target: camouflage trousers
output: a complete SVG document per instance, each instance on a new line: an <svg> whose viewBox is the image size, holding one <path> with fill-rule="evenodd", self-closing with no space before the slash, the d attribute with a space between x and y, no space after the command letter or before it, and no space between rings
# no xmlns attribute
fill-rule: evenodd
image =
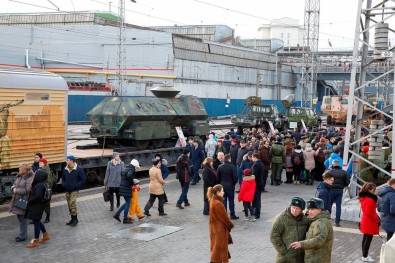
<svg viewBox="0 0 395 263"><path fill-rule="evenodd" d="M283 167L283 164L281 163L272 163L271 166L272 173L271 176L271 180L278 181L282 180L281 179L281 175Z"/></svg>
<svg viewBox="0 0 395 263"><path fill-rule="evenodd" d="M69 210L70 215L72 216L76 216L77 214L77 203L76 203L79 192L77 191L73 191L75 192L66 192L66 198Z"/></svg>

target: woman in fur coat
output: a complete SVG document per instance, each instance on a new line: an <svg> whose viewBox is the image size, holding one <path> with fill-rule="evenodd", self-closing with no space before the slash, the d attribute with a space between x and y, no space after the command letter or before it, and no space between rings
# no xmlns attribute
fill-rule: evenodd
<svg viewBox="0 0 395 263"><path fill-rule="evenodd" d="M228 244L231 243L230 231L234 226L229 217L227 213L223 204L223 194L224 196L223 185L218 184L213 187L209 187L207 193L207 197L210 202L209 224L210 232L210 262L228 262L230 257L228 249Z"/></svg>

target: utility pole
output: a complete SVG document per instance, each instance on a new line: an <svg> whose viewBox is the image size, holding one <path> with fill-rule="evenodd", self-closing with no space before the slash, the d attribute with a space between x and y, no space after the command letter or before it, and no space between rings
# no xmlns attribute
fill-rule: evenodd
<svg viewBox="0 0 395 263"><path fill-rule="evenodd" d="M116 92L118 96L122 96L126 94L125 80L126 70L126 49L125 45L126 39L124 23L125 21L125 0L119 0L118 5L118 21L119 25L118 44L118 51L117 70L116 74L117 78L117 83Z"/></svg>
<svg viewBox="0 0 395 263"><path fill-rule="evenodd" d="M368 107L379 115L387 116L393 119L393 113L391 116L384 112L375 105L370 104L366 99L365 94L365 87L371 84L376 85L377 81L388 81L387 77L392 78L392 85L394 89L394 75L395 70L393 65L394 57L393 47L388 46L388 31L394 32L395 28L389 25L395 26L388 20L395 15L395 2L386 0L376 1L372 4L373 0L358 0L358 5L355 30L353 54L348 102L345 145L343 156L343 169L347 169L350 153L352 161L353 169L351 193L355 197L360 174L358 170L358 162L364 161L369 165L368 169L377 169L381 172L395 178L395 154L392 154L392 168L390 174L377 164L383 160L382 153L383 136L381 135L382 131L393 126L393 124L385 125L381 117L370 121L369 134L362 136L361 132L363 116L363 107ZM360 155L360 142L366 139L369 141L369 150L367 159ZM354 107L357 107L356 124L354 138L351 137L351 131L353 128L352 116ZM383 71L372 72L372 70L383 63L389 63L392 67L383 67ZM374 33L374 47L372 47L370 39L371 32ZM374 49L373 56L368 57L368 49ZM392 142L392 152L395 152L395 144ZM361 62L356 61L359 54L361 57ZM357 68L361 69L357 80ZM393 102L393 110L395 110L395 103Z"/></svg>
<svg viewBox="0 0 395 263"><path fill-rule="evenodd" d="M316 99L317 83L317 57L319 34L319 26L320 4L320 0L305 0L304 33L303 53L301 85L301 107L311 107L313 106L312 102L315 97Z"/></svg>

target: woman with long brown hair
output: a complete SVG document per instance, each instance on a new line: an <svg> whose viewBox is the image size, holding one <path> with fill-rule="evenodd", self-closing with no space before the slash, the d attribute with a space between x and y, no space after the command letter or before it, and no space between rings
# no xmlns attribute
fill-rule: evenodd
<svg viewBox="0 0 395 263"><path fill-rule="evenodd" d="M19 236L15 238L16 242L26 241L27 236L27 219L25 218L26 210L26 206L24 209L18 205L18 200L22 200L22 202L27 202L31 190L31 186L34 176L33 172L32 172L30 164L21 164L19 168L19 172L16 176L16 180L11 188L13 195L10 205L9 212L17 215L18 219L20 223L20 231Z"/></svg>
<svg viewBox="0 0 395 263"><path fill-rule="evenodd" d="M359 199L362 212L362 216L360 224L360 230L363 234L362 247L362 261L365 262L375 262L368 254L373 235L379 235L379 229L380 219L376 212L376 207L378 198L376 194L376 185L373 183L365 183L362 187L359 194Z"/></svg>
<svg viewBox="0 0 395 263"><path fill-rule="evenodd" d="M234 226L229 217L227 213L223 204L223 194L224 196L223 185L218 184L213 187L209 187L207 193L207 197L210 203L209 225L210 233L210 262L224 262L224 263L228 262L230 258L230 254L228 250L228 244L231 243L230 231Z"/></svg>
<svg viewBox="0 0 395 263"><path fill-rule="evenodd" d="M209 157L207 157L203 162L203 169L202 174L204 185L203 183L204 189L204 205L203 214L205 215L209 215L209 202L207 198L207 191L209 187L212 187L217 184L216 173L216 172L213 166L213 158Z"/></svg>

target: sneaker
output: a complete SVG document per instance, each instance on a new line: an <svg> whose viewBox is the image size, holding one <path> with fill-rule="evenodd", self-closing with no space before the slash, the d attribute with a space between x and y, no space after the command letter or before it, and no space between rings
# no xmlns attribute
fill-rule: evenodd
<svg viewBox="0 0 395 263"><path fill-rule="evenodd" d="M244 221L249 221L250 219L250 217L246 217L245 216Z"/></svg>
<svg viewBox="0 0 395 263"><path fill-rule="evenodd" d="M365 257L362 257L362 262L374 262L374 259L373 259L369 256Z"/></svg>
<svg viewBox="0 0 395 263"><path fill-rule="evenodd" d="M190 206L190 203L185 203L184 206L186 207Z"/></svg>
<svg viewBox="0 0 395 263"><path fill-rule="evenodd" d="M250 217L249 221L251 222L255 222L256 220L257 219L253 216L251 217Z"/></svg>
<svg viewBox="0 0 395 263"><path fill-rule="evenodd" d="M147 217L145 215L141 215L143 216L137 218L140 220L141 220Z"/></svg>
<svg viewBox="0 0 395 263"><path fill-rule="evenodd" d="M119 214L115 214L114 216L113 214L113 218L120 222L121 222L120 215Z"/></svg>
<svg viewBox="0 0 395 263"><path fill-rule="evenodd" d="M163 212L164 213L159 213L159 216L166 216L167 214Z"/></svg>
<svg viewBox="0 0 395 263"><path fill-rule="evenodd" d="M341 223L335 223L336 228L337 227L341 227L340 224Z"/></svg>

